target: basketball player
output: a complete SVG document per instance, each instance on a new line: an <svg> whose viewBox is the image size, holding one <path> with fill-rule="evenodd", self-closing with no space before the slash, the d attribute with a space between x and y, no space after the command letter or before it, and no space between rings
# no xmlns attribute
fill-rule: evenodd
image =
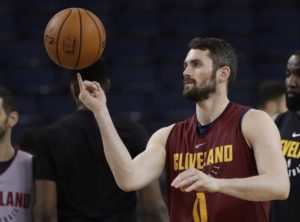
<svg viewBox="0 0 300 222"><path fill-rule="evenodd" d="M300 200L300 189L299 191L300 183L300 136L300 51L296 51L288 60L286 70L286 102L288 109L288 111L278 116L275 121L279 129L282 140L281 140L283 152L287 162L288 172L290 179L291 186L290 190L290 194L287 200L283 201L276 201L272 202L271 215L271 222L278 222L286 221L291 222L299 222L300 220L299 208Z"/></svg>
<svg viewBox="0 0 300 222"><path fill-rule="evenodd" d="M79 89L76 75L76 71L72 75L71 91L77 105L78 110L45 129L41 134L40 144L37 148L37 165L35 222L46 222L50 221L69 222L87 222L91 221L112 222L133 222L137 221L135 210L136 204L136 192L123 192L117 185L109 167L105 159L99 129L93 115L78 99ZM148 139L148 135L145 129L140 125L130 121L114 113L112 116L114 123L121 138L127 146L130 153L133 158L142 151L146 145ZM153 221L166 222L168 218L167 213L167 209L163 201L159 188L158 180L140 191L140 196L142 200L146 217L145 221ZM101 60L94 65L80 71L84 77L91 80L100 82L104 90L108 92L110 84L104 62Z"/></svg>
<svg viewBox="0 0 300 222"><path fill-rule="evenodd" d="M25 222L33 222L33 217L32 210L34 198L34 183L33 176L32 155L23 151L14 149L11 143L11 136L12 128L18 123L18 113L16 110L16 99L10 91L2 87L0 89L0 221Z"/></svg>
<svg viewBox="0 0 300 222"><path fill-rule="evenodd" d="M183 81L184 85L183 95L188 99L196 103L196 113L188 119L160 129L151 137L144 152L132 159L123 143L118 136L106 105L106 98L103 90L98 83L87 81L82 81L80 74L78 76L81 92L79 98L94 114L99 126L104 145L104 151L117 183L123 190L128 191L140 189L159 177L165 164L168 184L170 222L201 222L205 221L214 222L232 221L237 222L267 222L269 213L269 201L275 199L286 199L289 192L289 181L286 169L286 164L280 148L280 139L278 131L272 119L264 112L252 109L229 101L227 94L228 89L235 78L237 66L237 57L231 45L222 40L213 38L194 38L189 45L190 49L184 61Z"/></svg>
<svg viewBox="0 0 300 222"><path fill-rule="evenodd" d="M287 111L285 95L285 86L281 82L273 81L265 81L259 86L258 93L258 98L259 102L258 105L258 109L260 109L268 113L272 118L273 119L275 119L279 114Z"/></svg>

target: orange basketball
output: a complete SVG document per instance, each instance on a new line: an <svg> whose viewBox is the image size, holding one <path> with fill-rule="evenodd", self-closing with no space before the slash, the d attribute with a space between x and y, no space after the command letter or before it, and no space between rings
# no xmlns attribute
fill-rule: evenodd
<svg viewBox="0 0 300 222"><path fill-rule="evenodd" d="M47 25L44 34L44 44L49 57L58 65L67 69L80 69L88 67L97 61L103 53L106 43L106 33L103 25L99 18L90 11L80 8L69 8L64 10L63 10L54 15Z"/></svg>

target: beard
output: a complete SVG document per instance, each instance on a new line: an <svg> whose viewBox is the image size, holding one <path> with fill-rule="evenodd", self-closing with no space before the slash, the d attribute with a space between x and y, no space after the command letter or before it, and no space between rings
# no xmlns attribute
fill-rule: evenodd
<svg viewBox="0 0 300 222"><path fill-rule="evenodd" d="M188 77L184 79L184 84L187 80L190 83L195 84L193 85L195 86L187 87L184 85L183 96L188 100L195 102L201 102L207 100L210 96L212 94L216 91L216 73L217 72L213 71L212 75L209 81L206 81L197 86L196 82L192 79L188 78Z"/></svg>
<svg viewBox="0 0 300 222"><path fill-rule="evenodd" d="M286 102L287 108L291 111L299 111L300 109L300 93L294 93L294 96L290 97L286 94Z"/></svg>

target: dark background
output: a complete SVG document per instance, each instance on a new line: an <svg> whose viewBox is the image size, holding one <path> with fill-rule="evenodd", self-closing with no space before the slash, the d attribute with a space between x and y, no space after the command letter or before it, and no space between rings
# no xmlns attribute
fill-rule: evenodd
<svg viewBox="0 0 300 222"><path fill-rule="evenodd" d="M181 97L182 85L182 64L187 52L187 44L193 37L200 36L204 37L208 36L222 38L230 43L236 48L239 58L239 65L237 81L230 94L230 99L246 105L256 106L256 90L261 82L272 79L284 81L285 73L285 65L289 55L300 48L300 1L294 0L153 0L87 0L83 1L59 0L0 0L0 83L14 91L19 99L20 122L14 130L13 142L16 143L20 137L26 130L53 122L62 116L73 111L75 107L69 92L69 76L68 71L64 70L53 63L46 54L43 43L43 36L44 30L50 18L60 10L71 7L82 7L95 13L103 22L107 33L107 45L103 55L109 66L113 87L108 99L111 109L122 113L132 119L143 123L150 133L161 127L182 119L194 111L194 104L186 101Z"/></svg>

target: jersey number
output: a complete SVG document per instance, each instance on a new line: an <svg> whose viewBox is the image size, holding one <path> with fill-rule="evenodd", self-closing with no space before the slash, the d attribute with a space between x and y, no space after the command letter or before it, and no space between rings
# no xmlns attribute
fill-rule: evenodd
<svg viewBox="0 0 300 222"><path fill-rule="evenodd" d="M196 194L196 199L194 203L193 212L193 214L194 222L206 222L208 221L207 212L207 208L205 194L201 192L197 193Z"/></svg>

